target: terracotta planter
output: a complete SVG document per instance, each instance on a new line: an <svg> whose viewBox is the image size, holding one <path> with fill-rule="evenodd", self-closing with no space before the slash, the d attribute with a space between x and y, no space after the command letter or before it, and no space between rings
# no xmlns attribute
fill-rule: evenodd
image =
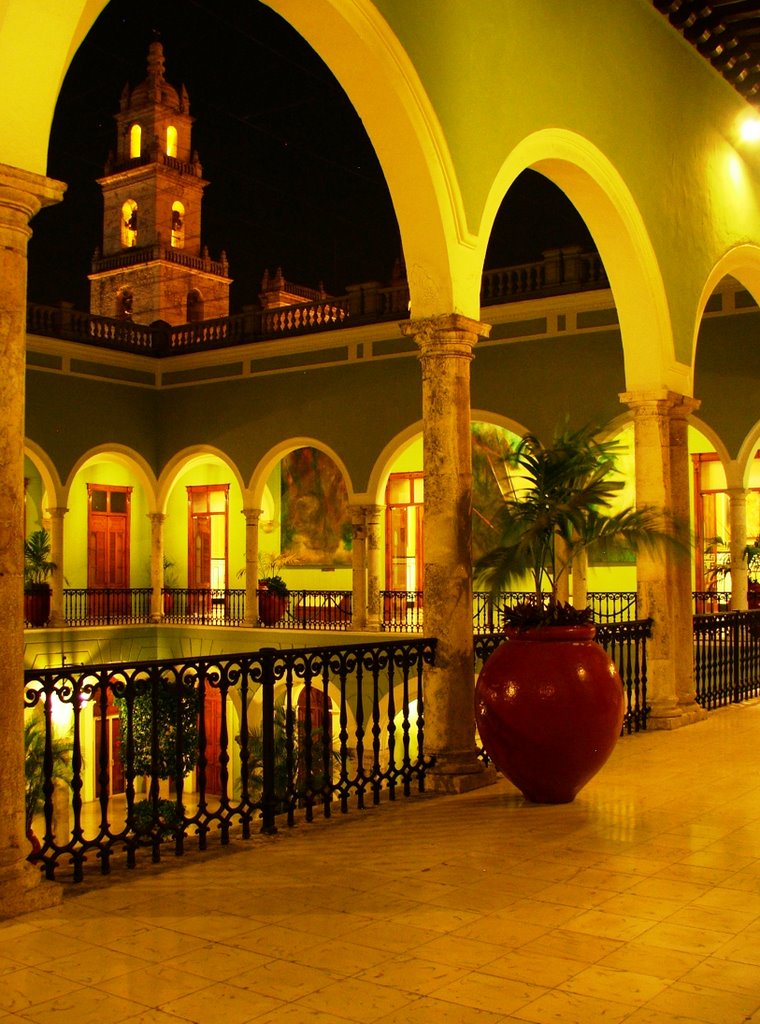
<svg viewBox="0 0 760 1024"><path fill-rule="evenodd" d="M49 620L51 595L49 583L40 583L31 585L25 590L24 599L24 608L25 620L31 627L38 628L45 626Z"/></svg>
<svg viewBox="0 0 760 1024"><path fill-rule="evenodd" d="M569 803L607 761L621 732L624 710L622 682L611 659L594 640L594 625L540 627L524 631L507 630L507 639L495 650L482 669L475 688L475 720L485 749L498 769L531 801L541 803Z"/></svg>
<svg viewBox="0 0 760 1024"><path fill-rule="evenodd" d="M288 595L269 590L264 586L258 589L258 620L261 625L270 626L280 621L286 613L288 605Z"/></svg>

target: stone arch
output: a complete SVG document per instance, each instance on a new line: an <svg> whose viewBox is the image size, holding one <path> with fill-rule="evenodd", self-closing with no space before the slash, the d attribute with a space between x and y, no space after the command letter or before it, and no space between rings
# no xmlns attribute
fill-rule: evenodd
<svg viewBox="0 0 760 1024"><path fill-rule="evenodd" d="M147 499L150 511L156 511L157 482L154 474L146 459L137 452L125 446L104 444L95 447L84 453L74 464L71 469L64 486L64 503L68 498L71 488L78 474L89 464L96 462L114 462L126 467L133 473L143 489Z"/></svg>
<svg viewBox="0 0 760 1024"><path fill-rule="evenodd" d="M218 461L229 469L244 498L246 494L244 482L239 470L235 463L221 450L211 445L201 445L178 452L166 463L159 476L157 483L156 511L165 512L169 495L179 477L194 466L211 461Z"/></svg>
<svg viewBox="0 0 760 1024"><path fill-rule="evenodd" d="M749 486L749 478L753 460L756 452L760 446L760 420L758 420L743 442L737 456L736 462L741 474L741 478L736 485L745 487Z"/></svg>
<svg viewBox="0 0 760 1024"><path fill-rule="evenodd" d="M339 5L317 0L305 5L297 0L265 0L316 50L337 78L362 120L384 172L398 220L409 281L412 317L419 318L455 311L474 318L478 316L481 266L474 236L468 227L460 188L442 128L414 65L390 27L372 4L362 2Z"/></svg>
<svg viewBox="0 0 760 1024"><path fill-rule="evenodd" d="M201 291L197 288L192 288L188 293L186 299L186 318L188 323L197 322L204 320L204 300Z"/></svg>
<svg viewBox="0 0 760 1024"><path fill-rule="evenodd" d="M24 448L24 453L31 461L39 473L43 487L44 496L47 496L47 507L64 507L64 489L53 461L39 445L27 439Z"/></svg>
<svg viewBox="0 0 760 1024"><path fill-rule="evenodd" d="M617 308L623 344L627 390L644 391L666 386L680 393L691 393L691 368L678 362L675 355L670 312L659 265L641 213L626 183L604 153L586 139L566 129L550 128L530 134L514 148L496 176L483 209L479 239L480 268L484 263L486 245L501 201L518 174L529 168L546 176L565 193L584 219L595 240L609 278Z"/></svg>
<svg viewBox="0 0 760 1024"><path fill-rule="evenodd" d="M356 499L351 478L345 463L333 448L313 437L300 436L280 442L269 450L259 461L251 475L248 489L246 493L250 495L252 507L261 507L265 488L271 472L286 454L298 448L307 447L316 448L331 458L338 468L346 483L349 499L352 504Z"/></svg>
<svg viewBox="0 0 760 1024"><path fill-rule="evenodd" d="M756 302L760 306L760 245L744 244L729 249L715 264L706 280L699 300L694 328L694 348L696 352L697 338L700 324L707 302L720 281L727 276L735 277L752 295Z"/></svg>

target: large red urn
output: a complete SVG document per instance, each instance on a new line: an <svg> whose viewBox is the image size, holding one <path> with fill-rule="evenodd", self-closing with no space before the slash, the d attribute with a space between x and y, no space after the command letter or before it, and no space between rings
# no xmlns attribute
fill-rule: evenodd
<svg viewBox="0 0 760 1024"><path fill-rule="evenodd" d="M494 764L529 800L539 803L569 803L607 761L621 732L624 710L623 688L617 670L606 652L594 640L595 626L589 624L573 626L541 626L525 630L507 629L505 641L494 651L481 670L475 687L475 716L483 746Z"/></svg>

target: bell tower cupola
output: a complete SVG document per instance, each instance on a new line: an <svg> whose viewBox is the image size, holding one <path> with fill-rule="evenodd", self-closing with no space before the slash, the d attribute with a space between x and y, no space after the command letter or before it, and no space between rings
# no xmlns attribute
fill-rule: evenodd
<svg viewBox="0 0 760 1024"><path fill-rule="evenodd" d="M115 154L110 154L103 177L98 180L104 199L103 244L93 259L90 281L90 311L94 314L149 323L160 319L174 325L194 320L228 316L230 278L225 254L215 262L201 246L201 200L207 181L203 180L201 164L191 145L192 119L187 89L183 85L179 91L166 81L162 43L154 40L149 47L146 80L133 88L125 84L116 116L117 141Z"/></svg>

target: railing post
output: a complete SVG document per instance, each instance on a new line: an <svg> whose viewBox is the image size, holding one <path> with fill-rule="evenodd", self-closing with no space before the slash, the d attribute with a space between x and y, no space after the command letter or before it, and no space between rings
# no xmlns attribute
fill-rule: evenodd
<svg viewBox="0 0 760 1024"><path fill-rule="evenodd" d="M275 810L277 796L274 789L275 779L274 748L274 687L275 683L274 664L278 651L273 648L262 648L260 652L262 664L262 785L262 823L260 831L265 834L274 834L278 831L275 822Z"/></svg>
<svg viewBox="0 0 760 1024"><path fill-rule="evenodd" d="M741 692L742 688L741 671L740 645L742 622L742 613L735 610L732 614L731 633L732 655L732 680L733 702L737 703L741 702L742 696Z"/></svg>

